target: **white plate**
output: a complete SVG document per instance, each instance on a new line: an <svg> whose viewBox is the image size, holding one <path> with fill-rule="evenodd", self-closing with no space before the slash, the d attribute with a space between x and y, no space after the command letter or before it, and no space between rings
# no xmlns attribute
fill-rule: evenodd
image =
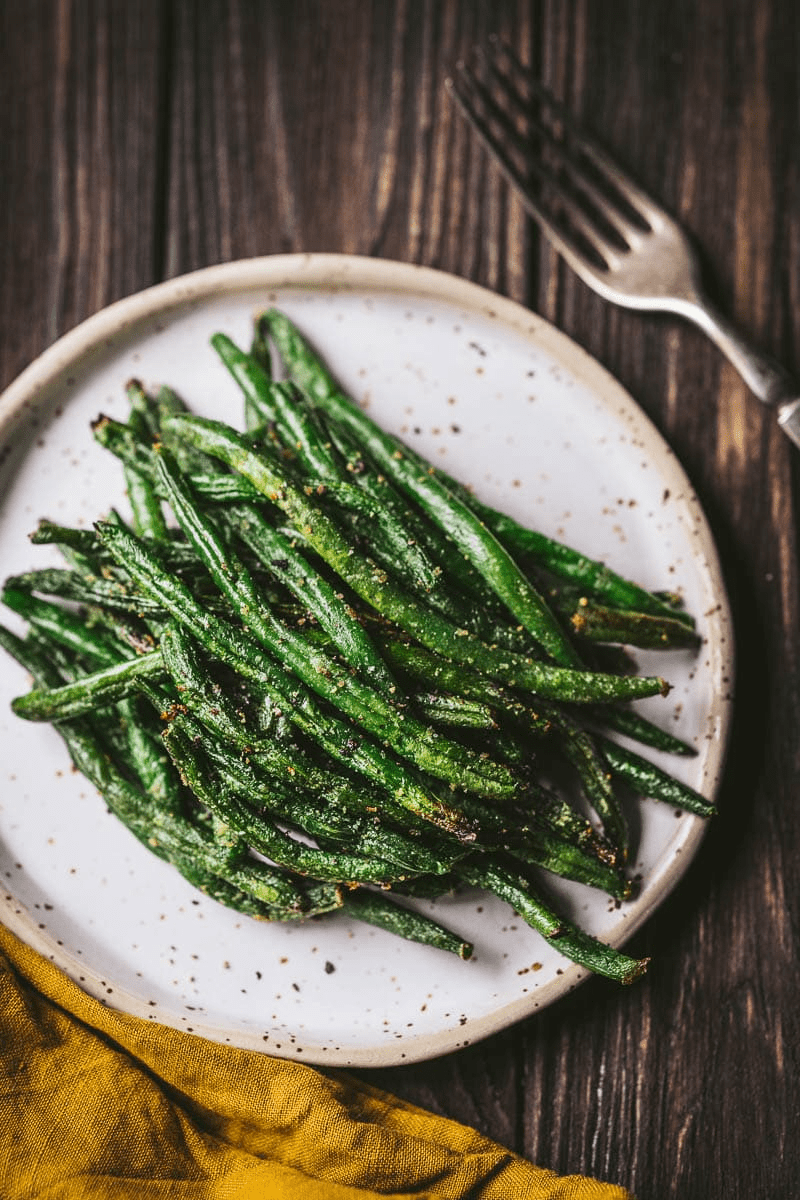
<svg viewBox="0 0 800 1200"><path fill-rule="evenodd" d="M696 758L661 762L711 799L716 793L728 729L732 649L728 609L712 538L689 483L668 447L626 392L584 352L534 314L461 279L408 265L342 256L314 255L265 258L215 267L158 286L102 311L52 346L0 399L1 476L0 561L3 576L59 560L26 539L40 516L87 526L111 505L126 506L118 463L94 444L88 425L98 414L125 415L124 383L132 376L176 387L195 411L240 422L240 395L207 343L217 329L248 345L254 312L277 303L309 334L344 384L379 420L491 502L655 589L681 589L704 637L701 653L639 658L641 670L664 672L674 685L669 698L644 702L641 709L697 746ZM268 926L239 917L195 892L108 815L96 793L70 769L61 741L51 728L18 721L9 711L9 700L29 687L26 674L4 657L0 674L1 799L0 804L0 916L14 930L107 1004L220 1041L321 1064L386 1065L432 1057L476 1041L558 999L587 974L552 951L503 904L474 893L431 906L445 922L476 944L469 963L338 917L302 925ZM565 908L585 926L614 945L625 941L675 885L699 844L704 822L650 801L636 807L636 870L644 882L638 899L619 908L583 886L558 886ZM3 611L4 622L19 631L14 615Z"/></svg>

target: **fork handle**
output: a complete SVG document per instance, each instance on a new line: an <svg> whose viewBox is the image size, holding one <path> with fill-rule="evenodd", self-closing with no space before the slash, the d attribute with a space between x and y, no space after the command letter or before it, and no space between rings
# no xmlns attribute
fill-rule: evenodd
<svg viewBox="0 0 800 1200"><path fill-rule="evenodd" d="M800 448L800 397L784 401L779 407L778 423L787 436Z"/></svg>
<svg viewBox="0 0 800 1200"><path fill-rule="evenodd" d="M789 438L800 448L800 396L796 385L787 371L772 357L754 348L741 334L731 321L702 295L695 300L690 300L680 307L684 315L701 329L712 340L738 372L753 393L762 403L777 410L779 425Z"/></svg>
<svg viewBox="0 0 800 1200"><path fill-rule="evenodd" d="M779 407L791 397L797 394L797 388L787 371L772 357L756 349L742 335L732 322L705 297L699 297L680 306L683 314L700 328L716 345L734 367L757 398L770 407Z"/></svg>

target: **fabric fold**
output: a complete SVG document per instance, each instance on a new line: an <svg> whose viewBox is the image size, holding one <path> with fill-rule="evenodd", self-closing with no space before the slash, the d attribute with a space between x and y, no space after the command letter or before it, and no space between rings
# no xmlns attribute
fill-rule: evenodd
<svg viewBox="0 0 800 1200"><path fill-rule="evenodd" d="M6 1200L248 1200L253 1197L281 1200L538 1200L633 1200L625 1189L581 1176L562 1176L535 1165L459 1123L425 1111L351 1077L223 1045L112 1010L82 991L54 966L0 925L0 1195Z"/></svg>

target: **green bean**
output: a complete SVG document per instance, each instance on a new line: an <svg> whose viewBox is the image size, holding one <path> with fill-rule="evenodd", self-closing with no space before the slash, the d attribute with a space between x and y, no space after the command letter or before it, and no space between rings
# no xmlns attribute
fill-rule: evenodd
<svg viewBox="0 0 800 1200"><path fill-rule="evenodd" d="M121 459L134 528L114 511L90 533L43 521L31 540L58 545L72 570L29 572L7 581L4 599L30 626L24 652L51 656L31 691L12 702L18 715L56 723L79 769L106 795L106 803L139 839L210 895L253 916L286 921L343 908L356 917L467 956L472 947L386 892L435 897L466 884L505 899L558 950L597 973L629 983L646 965L590 938L553 910L532 879L538 869L628 899L633 886L622 870L629 838L617 786L708 816L714 809L703 797L594 728L691 749L630 710L624 702L668 692L663 678L637 676L629 663L595 671L607 652L595 640L656 648L695 647L699 639L673 596L652 595L576 553L517 527L372 423L341 390L293 326L275 314L257 322L249 354L220 334L212 342L243 391L247 433L195 416L169 388L152 395L131 380L128 425L102 417L93 425L96 440ZM560 772L562 759L572 764L585 799L569 799L545 784L550 763ZM291 381L271 380L270 334ZM178 521L177 531L165 522L165 503Z"/></svg>
<svg viewBox="0 0 800 1200"><path fill-rule="evenodd" d="M249 751L257 762L265 752L274 762L271 768L283 776L289 771L299 772L306 785L320 792L334 785L327 771L321 777L293 747L288 755L270 741L265 745L244 722L244 714L237 715L232 712L225 694L218 686L208 691L208 672L199 666L184 635L177 628L162 639L162 651L177 683L183 700L204 722L224 739ZM597 831L567 803L529 780L525 786L526 814L578 847L590 850L594 857L607 864L616 863L620 851L598 836ZM504 703L503 711L518 715L543 737L558 727L560 716L539 717L520 704L515 707L496 688ZM453 668L449 681L458 686L459 682L478 696L483 695L487 682L466 677L462 669ZM500 831L494 814L471 809L484 837L491 837ZM419 673L425 678L432 656L427 652L407 647L412 652ZM530 836L530 825L519 825L520 836ZM385 809L387 801L383 798L371 802ZM470 703L459 697L452 697L450 702ZM583 758L578 756L578 764L583 767ZM594 770L600 769L600 764L594 762Z"/></svg>
<svg viewBox="0 0 800 1200"><path fill-rule="evenodd" d="M292 722L305 729L335 758L386 787L400 804L468 839L475 837L471 823L420 781L411 771L349 724L326 712L313 700L311 692L299 682L291 681L255 641L199 604L182 583L162 570L150 551L124 531L100 522L97 528L102 540L149 594L155 598L215 656L270 693L278 707Z"/></svg>
<svg viewBox="0 0 800 1200"><path fill-rule="evenodd" d="M2 598L4 603L34 626L49 634L58 642L79 654L90 654L99 665L112 666L119 662L121 655L118 644L112 639L95 630L88 628L81 616L56 605L32 596L23 590L7 585L3 591Z"/></svg>
<svg viewBox="0 0 800 1200"><path fill-rule="evenodd" d="M197 491L202 495L217 502L263 500L255 488L240 477L221 473L219 465L183 440L170 438L168 429L165 431L159 427L159 437L163 439L176 459L190 476ZM137 471L157 489L159 484L157 464L153 451L153 445L127 425L101 414L92 424L92 431L96 441L119 459L124 468ZM184 411L180 408L173 410L168 407L163 412L163 421ZM213 463L213 470L209 470L208 462Z"/></svg>
<svg viewBox="0 0 800 1200"><path fill-rule="evenodd" d="M150 444L128 425L115 420L101 413L91 424L92 433L99 444L113 453L126 466L140 471L149 478L153 478L153 465L151 459Z"/></svg>
<svg viewBox="0 0 800 1200"><path fill-rule="evenodd" d="M472 865L468 862L458 867L458 874L463 881L497 896L511 905L517 913L551 945L571 960L586 967L595 973L625 984L630 984L645 971L648 963L648 959L634 959L588 935L558 914L532 889L528 881L501 866L484 864Z"/></svg>
<svg viewBox="0 0 800 1200"><path fill-rule="evenodd" d="M274 909L300 912L305 908L302 890L290 879L254 860L233 865L221 860L220 846L214 837L204 833L201 826L192 826L181 820L168 821L162 809L156 829L153 824L148 800L117 773L109 761L97 753L92 741L68 723L60 727L76 768L97 787L110 807L143 843L177 865L188 857L216 873L223 872L227 881Z"/></svg>
<svg viewBox="0 0 800 1200"><path fill-rule="evenodd" d="M205 500L219 504L243 502L263 502L264 498L252 484L241 476L217 473L207 474L191 473L188 477L193 490Z"/></svg>
<svg viewBox="0 0 800 1200"><path fill-rule="evenodd" d="M129 407L129 415L128 426L138 434L149 439L158 436L158 421L157 406L153 397L149 394L140 380L132 377L125 385L125 392Z"/></svg>
<svg viewBox="0 0 800 1200"><path fill-rule="evenodd" d="M195 741L186 734L185 723L178 717L169 723L164 733L164 742L184 781L209 811L213 812L223 823L244 837L248 845L276 863L302 875L309 875L318 881L349 883L360 882L387 884L407 876L408 871L392 863L351 854L337 854L306 845L281 830L262 813L256 813L229 789L209 770Z"/></svg>
<svg viewBox="0 0 800 1200"><path fill-rule="evenodd" d="M56 722L78 716L126 698L135 693L139 679L158 679L164 676L164 666L160 651L155 650L148 654L115 664L56 688L36 689L12 700L11 706L16 715L28 720Z"/></svg>
<svg viewBox="0 0 800 1200"><path fill-rule="evenodd" d="M166 540L168 536L166 522L160 501L150 480L138 468L128 465L123 465L123 472L130 505L133 517L133 527L137 535L160 541ZM128 424L133 433L143 437L147 436L149 429L147 415L139 407L134 406L129 416Z"/></svg>
<svg viewBox="0 0 800 1200"><path fill-rule="evenodd" d="M567 617L576 635L593 642L623 643L644 649L696 649L701 640L694 630L676 617L614 609L595 603L582 596L567 612Z"/></svg>
<svg viewBox="0 0 800 1200"><path fill-rule="evenodd" d="M408 940L452 952L462 959L471 959L474 949L472 943L461 938L421 912L404 906L385 893L377 893L362 887L345 893L343 900L343 910L345 914Z"/></svg>
<svg viewBox="0 0 800 1200"><path fill-rule="evenodd" d="M528 818L534 821L536 827L545 827L577 847L589 852L602 863L612 865L619 862L620 850L605 838L563 798L529 780L514 804L518 837L536 836L536 828L532 835ZM472 677L457 665L446 664L445 681L469 695L488 695L495 701L500 700L499 712L519 720L522 726L532 728L539 737L548 737L554 730L552 709L546 709L547 716L535 713L521 703L510 701L500 689L492 690L492 683L477 676ZM400 648L404 653L395 659L396 665L407 668L412 661L418 678L428 679L435 673L434 656L418 647L411 647L404 643L388 640L383 645L391 657ZM482 838L490 838L499 828L490 815L475 811L475 819L480 825ZM595 763L595 769L600 769L600 763ZM452 697L463 701L464 697Z"/></svg>
<svg viewBox="0 0 800 1200"><path fill-rule="evenodd" d="M465 487L440 470L433 468L407 447L401 452L423 469L433 471L436 478L473 512L511 553L528 557L554 574L576 583L615 607L670 616L689 622L691 618L677 612L673 605L613 572L604 564L590 559L569 547L521 525L512 518L482 503ZM267 329L275 343L291 378L325 411L346 414L348 404L353 412L359 413L357 422L352 418L353 425L367 430L369 420L342 393L334 378L299 330L286 315L271 308L258 319L262 337Z"/></svg>
<svg viewBox="0 0 800 1200"><path fill-rule="evenodd" d="M414 837L387 824L385 818L392 813L392 805L378 805L372 812L365 796L332 781L328 788L308 789L302 768L294 773L265 771L257 754L243 761L223 745L207 738L184 713L171 722L190 732L195 751L199 748L216 770L221 788L232 791L251 808L268 811L273 818L292 826L315 839L322 848L345 848L355 855L402 868L403 876L422 873L441 876L464 854L464 849L454 837L446 843L441 839ZM381 882L375 875L372 882Z"/></svg>
<svg viewBox="0 0 800 1200"><path fill-rule="evenodd" d="M329 763L319 766L294 744L283 746L273 738L263 738L248 724L244 710L236 712L222 685L211 682L210 668L199 661L199 649L178 625L165 631L162 641L162 655L175 681L182 708L187 707L219 740L244 750L254 769L266 773L282 785L291 780L330 805L360 816L365 812L379 813L396 827L410 829L416 837L422 836L426 844L425 853L436 858L428 860L427 871L439 872L443 862L449 862L461 851L455 839L447 842L425 821L414 822L414 813L401 806L391 793L379 791L362 780L357 783L338 773ZM471 829L481 829L481 836L495 842L508 836L503 817L493 810L472 805L462 796L462 820L469 820ZM529 826L525 819L515 818L515 838L528 837ZM230 776L235 772L230 761L222 773ZM577 839L583 846L587 841L582 830Z"/></svg>
<svg viewBox="0 0 800 1200"><path fill-rule="evenodd" d="M127 759L147 796L153 801L157 812L166 811L173 817L183 814L185 800L180 781L164 748L158 728L154 729L147 721L140 698L132 696L119 703L116 710L123 727ZM98 716L95 712L95 724Z"/></svg>
<svg viewBox="0 0 800 1200"><path fill-rule="evenodd" d="M517 782L506 766L477 756L414 719L410 713L398 710L376 691L339 666L335 660L312 647L280 621L264 605L247 568L229 549L223 546L211 521L194 505L168 457L160 459L161 474L175 515L217 584L253 635L270 651L278 655L301 680L383 742L427 772L480 795L512 795Z"/></svg>
<svg viewBox="0 0 800 1200"><path fill-rule="evenodd" d="M216 333L211 337L210 342L224 364L239 385L253 412L259 415L258 427L280 424L282 419L280 408L276 406L276 394L272 389L273 385L271 363L267 366L264 360L264 352L269 359L268 345L257 324L254 324L253 339L254 353L246 354L226 334ZM292 441L287 435L287 444Z"/></svg>
<svg viewBox="0 0 800 1200"><path fill-rule="evenodd" d="M356 668L380 690L388 694L396 692L396 683L368 634L345 599L299 552L289 539L269 524L254 505L238 506L223 512L221 521L229 535L235 533L256 556L258 561L280 581L320 623L349 664Z"/></svg>
<svg viewBox="0 0 800 1200"><path fill-rule="evenodd" d="M140 536L161 540L166 534L166 525L160 503L147 479L136 468L124 467L124 473L127 493L134 516L133 525L135 532Z"/></svg>
<svg viewBox="0 0 800 1200"><path fill-rule="evenodd" d="M92 530L71 528L56 523L51 521L42 519L35 530L29 535L31 543L35 545L46 544L54 544L71 548L76 550L85 557L95 557L104 550Z"/></svg>
<svg viewBox="0 0 800 1200"><path fill-rule="evenodd" d="M155 398L157 423L153 441L153 446L163 444L167 446L185 473L195 475L219 475L220 471L218 463L190 447L183 445L172 445L164 429L164 422L170 416L188 411L186 404L171 388L162 385L158 390Z"/></svg>
<svg viewBox="0 0 800 1200"><path fill-rule="evenodd" d="M477 701L485 701L490 711L499 712L541 735L547 735L552 729L552 720L518 699L494 680L483 675L464 664L444 658L423 646L416 645L389 631L383 631L375 636L384 656L395 668L422 684Z"/></svg>
<svg viewBox="0 0 800 1200"><path fill-rule="evenodd" d="M382 430L365 414L339 393L331 393L319 402L328 416L350 431L364 447L369 456L401 491L412 497L426 514L447 533L480 573L489 587L505 603L516 620L525 627L553 660L561 666L580 669L580 659L544 600L494 536L461 499L443 485L427 464L422 465L409 456L400 441Z"/></svg>
<svg viewBox="0 0 800 1200"><path fill-rule="evenodd" d="M589 789L589 794L610 823L613 842L623 850L627 842L625 819L607 777L607 768L598 758L598 752L587 731L580 730L569 714L542 703L534 711L492 681L435 655L425 649L384 632L377 640L383 655L395 670L426 685L433 683L458 695L437 697L433 710L424 709L429 719L442 718L442 705L478 704L475 721L505 725L510 719L544 739L558 735ZM645 774L647 763L630 752L627 759L623 750L613 745L620 769L614 773L641 786L645 777L654 797L688 808L699 815L708 815L711 807L698 794L681 791L685 787L664 772L662 780ZM620 727L631 735L637 734L662 749L693 754L692 748L634 715L619 709ZM560 805L560 819L567 821L561 832L579 832L571 806ZM619 710L604 708L597 713L598 719L612 724ZM583 828L583 836L590 841L596 836L590 825ZM632 780L633 762L638 763L639 777ZM538 793L537 802L541 807L544 793ZM551 818L556 809L549 807ZM602 747L609 739L600 739ZM687 802L682 806L680 796Z"/></svg>
<svg viewBox="0 0 800 1200"><path fill-rule="evenodd" d="M224 334L216 334L210 341L242 390L247 405L260 414L261 422L295 458L307 483L340 507L358 531L365 520L372 550L383 548L382 561L405 573L427 592L435 589L439 572L408 534L405 508L402 519L398 512L399 497L385 486L377 485L381 496L376 495L376 486L372 478L364 479L362 471L338 449L329 432L293 384L272 382L251 355L247 355Z"/></svg>
<svg viewBox="0 0 800 1200"><path fill-rule="evenodd" d="M364 494L377 527L372 529L371 542L379 533L390 550L389 563L409 578L417 579L427 594L428 603L449 614L452 596L441 593L444 579L456 583L481 602L481 610L494 609L493 598L481 584L481 576L456 548L444 532L425 520L418 508L397 491L386 476L379 473L356 438L347 429L327 420L320 411L316 416L329 442L336 448L350 478ZM258 373L233 369L233 374L247 399L259 393ZM216 346L224 360L232 364L240 360L242 353L231 341ZM256 321L255 328L262 344L266 341L266 322ZM341 495L344 505L353 509L353 488Z"/></svg>
<svg viewBox="0 0 800 1200"><path fill-rule="evenodd" d="M580 774L590 799L605 822L610 841L624 856L627 851L627 823L609 781L606 767L599 755L588 732L580 729L570 716L546 704L535 711L509 695L505 690L455 664L440 659L423 649L389 636L381 642L383 653L396 668L409 672L414 678L425 681L431 680L463 697L485 698L498 714L496 721L510 717L541 737L549 737L557 733L563 747ZM563 833L568 828L577 831L571 808L559 806ZM594 834L587 825L582 834L588 840L593 840ZM548 805L548 811L553 815L555 808Z"/></svg>
<svg viewBox="0 0 800 1200"><path fill-rule="evenodd" d="M284 366L291 377L316 404L321 405L331 396L341 391L334 377L297 327L285 314L273 307L259 315L255 323L262 337L270 336L275 344Z"/></svg>
<svg viewBox="0 0 800 1200"><path fill-rule="evenodd" d="M340 499L347 495L346 508L351 518L355 507L383 532L387 556L397 562L402 561L416 581L428 589L435 582L436 574L432 566L409 545L407 535L393 522L387 522L385 513L373 504L364 509L357 503L358 489L345 483L339 483L334 490ZM103 416L93 426L96 438L120 457L127 468L145 474L155 489L161 484L154 456L141 440L136 438L130 428ZM199 496L217 501L263 500L261 494L246 480L223 475L211 475L203 477L190 476L190 484ZM181 439L167 436L168 443L177 451L182 444ZM80 589L75 581L71 581L72 590L76 592ZM125 597L119 597L118 605L122 608ZM86 594L85 588L80 591L81 600Z"/></svg>
<svg viewBox="0 0 800 1200"><path fill-rule="evenodd" d="M267 340L258 323L254 323L250 354L253 359L258 363L266 377L272 379L273 369L272 358Z"/></svg>
<svg viewBox="0 0 800 1200"><path fill-rule="evenodd" d="M261 735L248 724L246 713L241 707L237 707L213 673L211 661L202 656L198 643L179 623L173 621L166 626L161 635L159 647L164 665L174 684L181 708L186 708L218 737L242 750L251 752L263 744L266 748L277 747L274 737Z"/></svg>
<svg viewBox="0 0 800 1200"><path fill-rule="evenodd" d="M497 596L487 590L481 576L445 532L426 519L414 502L397 491L389 479L378 471L343 429L331 422L326 427L331 441L339 448L363 497L362 503L371 518L366 540L371 553L392 575L411 585L425 603L441 615L485 642L496 643L519 653L541 658L535 640L523 627L509 625L510 614ZM352 507L352 487L341 498L342 508ZM340 494L335 485L327 488L325 494L339 500Z"/></svg>
<svg viewBox="0 0 800 1200"><path fill-rule="evenodd" d="M154 484L158 481L156 463L151 446L133 432L130 427L102 414L91 426L96 442L116 456L124 466L138 471ZM189 477L195 490L204 497L218 503L226 503L232 501L264 501L256 488L242 477L220 473L218 467L213 471L198 472L194 470L189 470ZM206 461L204 457L182 439L171 439L167 428L166 444L181 464L188 461L193 468ZM164 416L165 423L174 413L166 412Z"/></svg>
<svg viewBox="0 0 800 1200"><path fill-rule="evenodd" d="M276 919L303 912L307 907L302 888L295 880L254 859L237 864L223 863L219 845L202 825L193 825L165 808L154 805L154 796L148 796L125 780L107 755L102 752L90 724L85 721L66 721L57 727L75 766L101 793L109 807L140 841L159 856L172 862L179 870L188 861L215 875L224 869L227 882L260 902L263 915ZM32 673L40 687L59 687L60 679L45 655L4 628L0 626L0 645ZM341 897L339 891L330 892L331 907L338 907Z"/></svg>
<svg viewBox="0 0 800 1200"><path fill-rule="evenodd" d="M717 811L715 806L711 804L694 789L676 779L636 753L615 743L608 738L598 738L600 750L614 775L623 780L640 795L659 800L704 817L713 816Z"/></svg>
<svg viewBox="0 0 800 1200"><path fill-rule="evenodd" d="M424 596L426 603L452 614L452 597L442 585L442 570L431 558L393 508L389 496L376 494L381 484L367 485L362 482L358 485L351 482L332 483L317 491L323 510L347 529L355 544L362 545L374 561L391 575L401 579Z"/></svg>
<svg viewBox="0 0 800 1200"><path fill-rule="evenodd" d="M507 695L503 690L455 665L438 660L423 649L409 645L398 639L387 639L383 647L385 656L397 666L413 673L417 679L433 679L463 696L485 696L504 717L512 717L544 738L557 733L562 747L580 774L589 799L602 819L610 842L626 857L628 849L628 835L627 822L610 782L607 769L588 731L582 730L570 716L547 704L534 711Z"/></svg>
<svg viewBox="0 0 800 1200"><path fill-rule="evenodd" d="M38 526L29 536L31 543L36 545L45 544L56 545L69 568L87 575L95 574L101 567L97 555L98 546L91 531L70 529L46 520L40 520Z"/></svg>
<svg viewBox="0 0 800 1200"><path fill-rule="evenodd" d="M365 533L373 550L384 564L410 578L427 593L437 594L441 571L422 550L408 528L408 507L383 477L378 481L348 454L344 454L330 432L294 385L286 383L273 384L260 373L257 365L224 335L216 335L211 342L241 388L246 402L259 409L264 423L299 465L303 479L323 497L328 507L332 501L341 516L359 532Z"/></svg>
<svg viewBox="0 0 800 1200"><path fill-rule="evenodd" d="M90 607L86 609L85 618L88 627L107 630L124 649L128 653L133 652L136 656L149 653L156 648L157 640L160 636L160 628L152 618L147 625L140 617L127 614L121 614L112 609L105 609L97 607Z"/></svg>
<svg viewBox="0 0 800 1200"><path fill-rule="evenodd" d="M604 832L614 846L618 848L623 862L627 859L629 851L629 834L627 820L612 783L612 777L605 759L598 749L593 735L562 714L559 714L557 727L559 742L566 756L576 769L582 783L586 797L601 820Z"/></svg>
<svg viewBox="0 0 800 1200"><path fill-rule="evenodd" d="M113 730L107 723L102 731L121 750L147 793L146 802L119 776L104 755L97 734L88 731L97 723L96 717L89 725L71 722L58 727L77 766L102 791L113 812L148 849L170 862L185 877L209 895L235 909L261 919L284 921L326 913L341 906L340 890L325 883L315 883L299 892L296 879L277 873L271 868L247 858L247 844L239 837L227 836L217 823L207 829L187 823L180 794L180 779L165 754L160 738L154 738L140 725L137 713L122 706L123 739L113 738Z"/></svg>
<svg viewBox="0 0 800 1200"><path fill-rule="evenodd" d="M158 389L155 398L156 419L155 436L161 436L161 424L165 416L188 411L188 407L181 397L171 387L161 384Z"/></svg>
<svg viewBox="0 0 800 1200"><path fill-rule="evenodd" d="M47 544L68 545L80 551L84 557L102 561L102 568L107 574L114 565L114 561L93 530L61 526L45 520L39 522L36 530L29 536L32 544ZM198 560L181 533L175 529L168 529L159 552L165 557L171 567L179 571L198 567ZM96 574L97 570L83 572L87 574Z"/></svg>
<svg viewBox="0 0 800 1200"><path fill-rule="evenodd" d="M694 623L689 615L681 612L650 591L616 573L603 562L595 560L536 531L523 526L510 517L493 509L467 493L476 512L525 567L530 563L568 581L614 608L635 611L678 620L691 627Z"/></svg>
<svg viewBox="0 0 800 1200"><path fill-rule="evenodd" d="M571 843L545 829L536 829L530 833L523 842L510 844L504 849L508 860L541 868L559 877L601 890L616 900L623 901L631 898L633 886L621 869L600 860L580 846Z"/></svg>
<svg viewBox="0 0 800 1200"><path fill-rule="evenodd" d="M328 486L326 493L349 518L357 535L363 538L371 554L392 574L408 582L423 595L427 604L477 633L483 628L483 613L496 615L503 610L499 602L478 585L480 608L466 602L467 597L476 598L476 582L480 577L442 532L425 520L419 510L395 489L391 482L370 463L345 431L329 423L320 415L327 437L337 449L345 465L349 484Z"/></svg>
<svg viewBox="0 0 800 1200"><path fill-rule="evenodd" d="M301 469L316 486L341 480L343 473L343 467L319 423L313 410L307 407L297 388L289 382L272 383L265 381L263 392L265 404L271 413L271 421L276 427L281 441L301 465ZM212 338L212 342L219 349L218 339ZM255 372L256 364L250 364L251 369ZM230 366L229 360L225 358L226 364Z"/></svg>
<svg viewBox="0 0 800 1200"><path fill-rule="evenodd" d="M359 561L339 528L284 478L262 454L258 456L235 431L221 423L198 417L175 417L168 422L172 431L238 470L266 496L282 508L321 557L365 600L416 637L422 644L432 646L456 660L474 664L490 676L541 695L567 699L577 703L600 700L638 698L668 692L668 685L660 678L614 676L554 666L488 646L418 603L367 560Z"/></svg>
<svg viewBox="0 0 800 1200"><path fill-rule="evenodd" d="M215 754L220 757L220 744L244 751L249 768L228 758L222 768L224 775L233 779L236 774L243 788L263 788L265 779L284 788L289 782L316 803L336 814L344 814L344 820L361 819L365 813L374 821L376 816L414 834L418 843L424 842L427 871L436 874L443 870L443 862L463 853L461 843L435 831L426 821L414 822L412 814L400 806L389 794L363 780L355 780L337 770L329 760L321 765L293 742L284 746L274 737L261 735L252 727L244 711L236 709L224 687L214 679L210 663L203 660L200 648L178 624L165 630L161 643L163 657L177 688L181 704L217 739ZM240 772L246 769L259 774L243 777ZM405 853L421 853L419 848Z"/></svg>
<svg viewBox="0 0 800 1200"><path fill-rule="evenodd" d="M490 707L478 701L436 692L413 694L414 709L425 719L438 724L463 728L497 731L498 727L496 719Z"/></svg>
<svg viewBox="0 0 800 1200"><path fill-rule="evenodd" d="M30 675L34 677L34 681L44 687L55 685L59 686L62 681L60 677L56 677L54 668L36 648L32 643L29 635L24 639L4 625L0 624L0 647L20 664Z"/></svg>
<svg viewBox="0 0 800 1200"><path fill-rule="evenodd" d="M626 707L613 705L588 706L585 711L589 719L654 749L682 756L694 756L697 752L693 746L666 730L656 725L640 714Z"/></svg>
<svg viewBox="0 0 800 1200"><path fill-rule="evenodd" d="M201 865L195 859L187 857L173 863L188 882L199 891L227 908L259 920L284 922L294 920L305 920L315 916L325 915L341 907L341 894L334 893L330 884L315 888L307 887L304 892L304 907L297 910L276 909L274 905L267 905Z"/></svg>
<svg viewBox="0 0 800 1200"><path fill-rule="evenodd" d="M104 578L97 576L84 576L73 570L58 568L46 568L21 574L7 579L3 596L4 602L13 608L18 602L14 597L19 594L36 592L83 604L110 608L121 613L158 615L163 611L155 602L133 593L128 582L115 578Z"/></svg>
<svg viewBox="0 0 800 1200"><path fill-rule="evenodd" d="M522 811L528 814L528 826L520 829L518 837L508 836L506 843L511 849L522 846L530 828L551 833L567 846L572 846L590 856L603 865L618 870L622 866L620 850L563 796L552 788L539 784L533 791L532 805Z"/></svg>

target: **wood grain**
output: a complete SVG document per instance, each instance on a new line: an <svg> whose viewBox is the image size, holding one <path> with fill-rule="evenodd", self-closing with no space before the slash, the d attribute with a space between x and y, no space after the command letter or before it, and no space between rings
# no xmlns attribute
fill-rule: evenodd
<svg viewBox="0 0 800 1200"><path fill-rule="evenodd" d="M115 298L206 264L260 254L322 250L392 257L449 270L529 304L577 340L621 380L668 438L696 486L720 547L735 614L738 644L736 730L718 818L684 883L635 940L635 949L655 956L649 976L628 991L593 981L539 1016L455 1055L423 1064L362 1074L376 1084L467 1123L557 1171L584 1171L625 1184L646 1200L786 1198L800 1194L798 1006L800 704L797 454L701 335L675 320L630 314L604 304L566 270L528 222L452 107L442 84L453 63L490 32L501 32L637 176L678 215L702 245L711 291L761 344L800 371L800 11L780 0L616 0L503 0L492 5L455 0L207 0L34 0L0 5L2 143L0 178L3 268L0 283L0 381L7 383L58 335Z"/></svg>

